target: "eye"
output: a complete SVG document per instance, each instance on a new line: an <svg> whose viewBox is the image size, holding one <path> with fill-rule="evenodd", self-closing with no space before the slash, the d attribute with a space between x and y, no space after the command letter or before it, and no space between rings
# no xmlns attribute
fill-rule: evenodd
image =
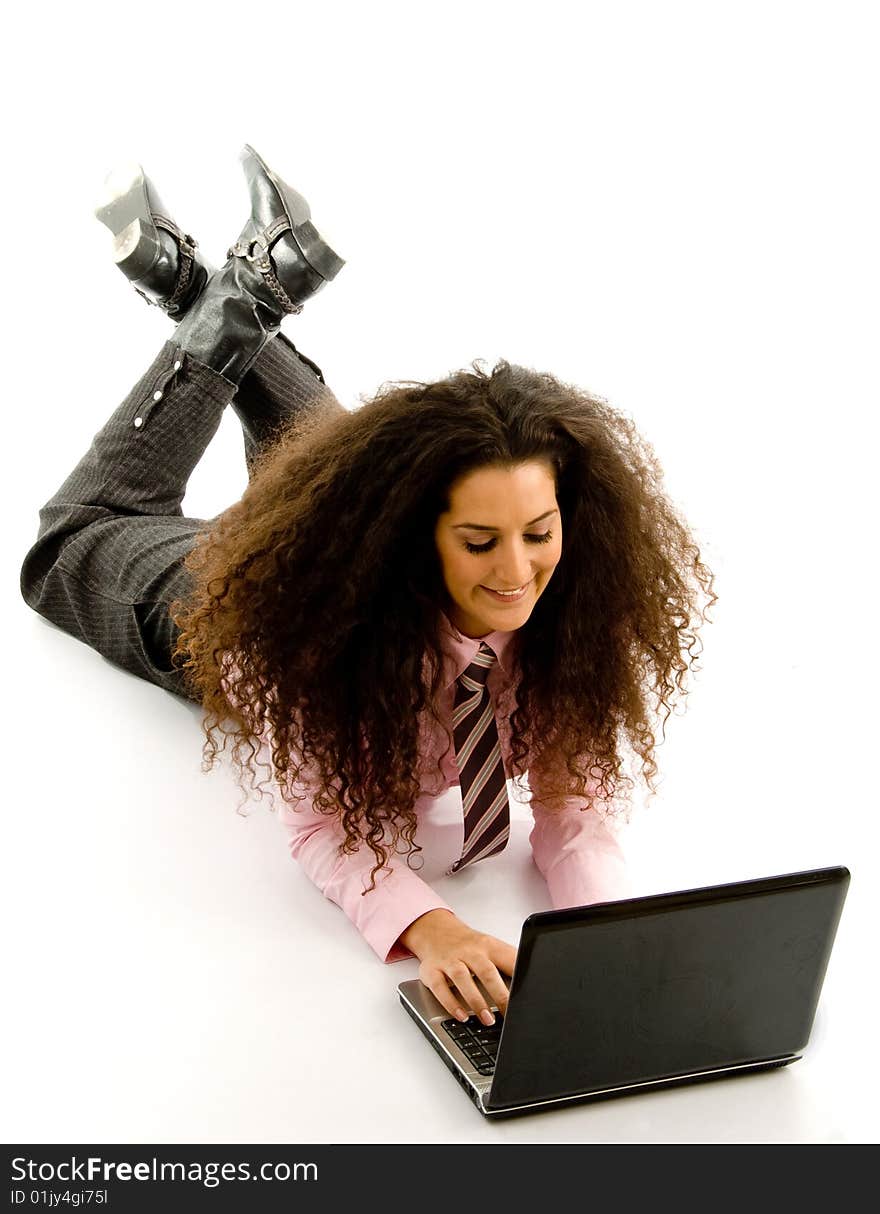
<svg viewBox="0 0 880 1214"><path fill-rule="evenodd" d="M489 551L497 544L497 538L493 538L481 544L464 541L464 546L467 551L474 554L485 553ZM524 538L529 544L545 544L551 541L552 537L552 531L548 531L541 534L525 533Z"/></svg>

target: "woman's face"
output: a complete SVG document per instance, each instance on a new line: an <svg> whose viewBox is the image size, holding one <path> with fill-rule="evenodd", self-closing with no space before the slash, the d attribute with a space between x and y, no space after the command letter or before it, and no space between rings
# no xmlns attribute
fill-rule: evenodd
<svg viewBox="0 0 880 1214"><path fill-rule="evenodd" d="M493 631L512 631L525 624L561 557L561 517L556 498L554 473L550 464L540 459L511 466L488 465L467 474L453 485L449 494L449 509L437 518L435 540L451 605L447 610L452 623L467 637L481 637Z"/></svg>

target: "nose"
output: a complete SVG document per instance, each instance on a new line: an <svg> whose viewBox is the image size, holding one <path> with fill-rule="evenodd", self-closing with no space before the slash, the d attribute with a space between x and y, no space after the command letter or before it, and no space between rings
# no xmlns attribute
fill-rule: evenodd
<svg viewBox="0 0 880 1214"><path fill-rule="evenodd" d="M533 575L533 569L530 557L523 541L514 541L503 549L501 559L496 567L496 575L500 584L499 589L515 589L529 582Z"/></svg>

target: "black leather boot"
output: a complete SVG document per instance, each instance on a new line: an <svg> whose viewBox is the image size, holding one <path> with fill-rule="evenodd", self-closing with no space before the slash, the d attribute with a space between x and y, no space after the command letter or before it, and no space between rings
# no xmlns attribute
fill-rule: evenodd
<svg viewBox="0 0 880 1214"><path fill-rule="evenodd" d="M308 202L270 170L250 145L245 145L240 157L248 184L252 213L236 243L228 250L226 263L211 276L200 297L181 322L174 339L179 348L234 383L239 384L262 349L278 331L285 315L301 312L303 303L337 275L344 262L320 236L311 221Z"/></svg>
<svg viewBox="0 0 880 1214"><path fill-rule="evenodd" d="M114 237L113 247L116 263L147 302L159 306L175 321L180 320L201 293L213 269L198 250L197 242L176 224L140 164L119 167L109 174L104 184L104 194L95 212L98 219L108 227Z"/></svg>

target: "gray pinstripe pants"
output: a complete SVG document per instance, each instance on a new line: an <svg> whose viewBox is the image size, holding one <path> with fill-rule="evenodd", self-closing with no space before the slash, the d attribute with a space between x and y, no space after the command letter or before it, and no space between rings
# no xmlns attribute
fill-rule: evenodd
<svg viewBox="0 0 880 1214"><path fill-rule="evenodd" d="M27 603L38 613L123 668L178 695L186 695L181 674L172 668L170 656L178 634L167 610L170 603L186 594L191 583L182 563L207 521L183 516L181 506L188 479L218 427L225 407L231 404L242 425L248 468L265 442L297 412L317 406L342 410L316 365L301 355L283 334L270 340L238 387L182 352L170 340L92 442L90 449L40 512L39 538L27 554L21 570L21 591Z"/></svg>

